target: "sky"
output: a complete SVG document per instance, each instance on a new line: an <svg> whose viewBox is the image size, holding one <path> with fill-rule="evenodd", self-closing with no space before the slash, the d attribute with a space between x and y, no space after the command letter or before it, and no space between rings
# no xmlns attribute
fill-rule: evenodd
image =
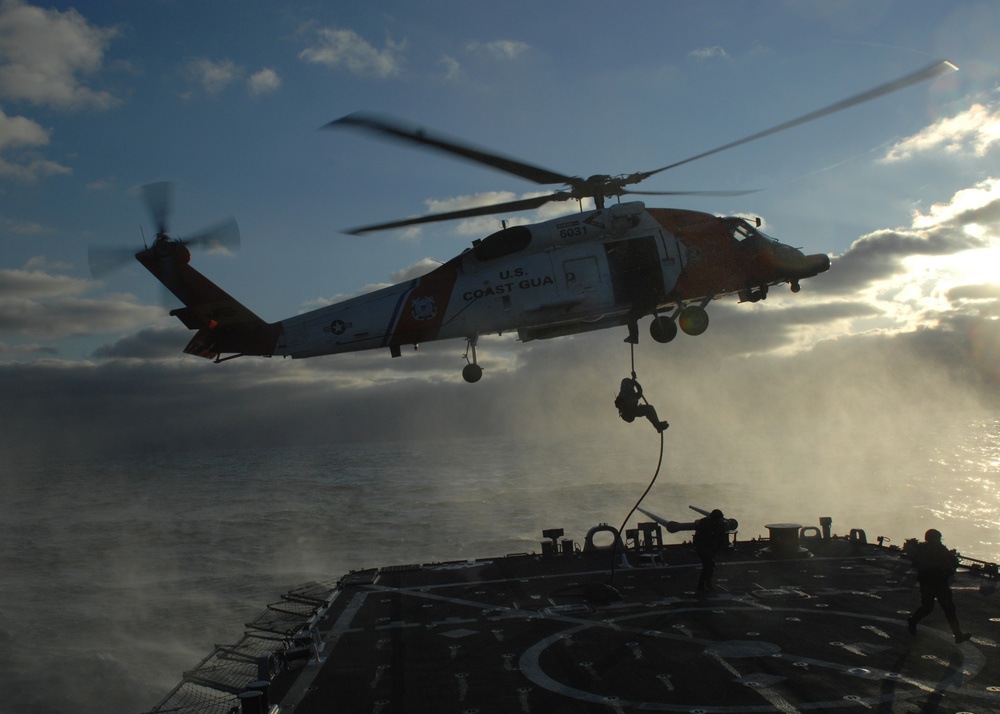
<svg viewBox="0 0 1000 714"><path fill-rule="evenodd" d="M60 452L110 454L122 449L212 448L553 430L604 430L614 438L635 438L614 414L610 396L631 365L622 329L521 345L511 336L480 340L483 381L469 386L461 380L463 341L435 343L391 360L387 351L296 360L245 358L216 364L180 353L191 335L168 312L174 305L138 263L94 280L86 262L90 246L139 248L156 232L137 195L137 187L160 179L177 182L170 229L181 237L234 215L243 236L238 253L195 255L193 265L269 322L425 272L509 220L542 221L577 210L568 202L518 216L498 216L353 237L343 229L467 204L529 196L536 185L474 165L324 124L354 111L378 112L566 174L623 173L657 168L770 127L946 58L960 71L661 174L641 186L650 190L757 190L735 197L649 197L648 205L761 217L764 230L782 242L834 258L830 272L804 282L799 294L777 289L757 305L715 300L707 333L662 345L642 340L634 357L639 379L689 449L738 434L744 445L775 438L775 428L814 448L842 454L841 438L869 443L918 414L995 408L1000 370L1000 43L1000 6L992 2L889 0L645 2L310 2L118 0L45 4L0 0L0 391L7 407L0 456L39 458Z"/></svg>

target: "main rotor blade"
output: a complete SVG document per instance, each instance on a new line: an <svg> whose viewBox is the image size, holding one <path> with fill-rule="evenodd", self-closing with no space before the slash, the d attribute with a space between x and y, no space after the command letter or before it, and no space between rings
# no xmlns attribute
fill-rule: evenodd
<svg viewBox="0 0 1000 714"><path fill-rule="evenodd" d="M157 235L168 233L168 217L170 216L174 183L163 181L144 185L140 187L141 194L153 220L156 225Z"/></svg>
<svg viewBox="0 0 1000 714"><path fill-rule="evenodd" d="M432 214L396 221L348 229L345 233L356 235L372 232L421 224L487 215L535 209L551 201L567 200L573 197L570 193L558 192L552 194L502 203L468 208L444 213Z"/></svg>
<svg viewBox="0 0 1000 714"><path fill-rule="evenodd" d="M895 80L868 90L825 107L743 138L652 171L634 174L634 183L656 174L694 161L777 133L818 119L894 92L926 80L956 71L958 67L950 62L942 60Z"/></svg>
<svg viewBox="0 0 1000 714"><path fill-rule="evenodd" d="M236 251L240 246L240 234L237 222L231 217L182 241L185 245L193 248L211 251Z"/></svg>
<svg viewBox="0 0 1000 714"><path fill-rule="evenodd" d="M540 184L569 184L575 182L574 178L514 159L505 157L449 138L430 136L424 129L411 129L389 119L358 112L330 122L323 128L333 128L339 126L355 127L449 153L531 181Z"/></svg>

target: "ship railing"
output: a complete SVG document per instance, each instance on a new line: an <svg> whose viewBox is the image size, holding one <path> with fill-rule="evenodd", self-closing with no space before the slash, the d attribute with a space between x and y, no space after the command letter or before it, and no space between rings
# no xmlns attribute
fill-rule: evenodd
<svg viewBox="0 0 1000 714"><path fill-rule="evenodd" d="M1000 567L998 564L965 556L958 554L960 564L972 572L980 575L987 579L996 580L1000 577Z"/></svg>
<svg viewBox="0 0 1000 714"><path fill-rule="evenodd" d="M235 705L234 697L247 690L248 683L269 679L281 665L277 653L287 651L300 644L300 635L311 640L311 633L338 592L337 585L310 583L287 592L278 603L271 604L251 622L245 623L246 631L239 641L231 645L216 645L211 653L192 669L183 673L181 682L145 714L231 714Z"/></svg>

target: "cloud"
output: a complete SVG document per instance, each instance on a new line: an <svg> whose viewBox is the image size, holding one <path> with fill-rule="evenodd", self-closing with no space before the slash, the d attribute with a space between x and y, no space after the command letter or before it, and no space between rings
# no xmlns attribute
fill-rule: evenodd
<svg viewBox="0 0 1000 714"><path fill-rule="evenodd" d="M95 75L101 68L107 46L120 32L117 28L101 28L90 25L82 15L73 9L63 12L36 7L17 0L4 0L0 5L0 97L63 109L106 109L119 102L110 92L90 88L83 83L82 77Z"/></svg>
<svg viewBox="0 0 1000 714"><path fill-rule="evenodd" d="M40 158L32 151L35 147L44 146L49 143L50 132L31 119L21 116L8 117L0 108L0 176L26 181L32 181L47 175L72 173L70 169L55 162ZM13 160L4 158L4 153Z"/></svg>
<svg viewBox="0 0 1000 714"><path fill-rule="evenodd" d="M500 219L506 220L508 226L525 225L565 215L567 204L563 201L554 201L532 211L522 211L515 213L499 210L495 213L461 220L454 225L454 232L459 235L481 238L500 229ZM539 197L551 193L551 191L540 191L518 194L508 191L488 191L475 194L462 195L444 199L425 199L428 214L444 213ZM592 200L584 199L584 210L592 209Z"/></svg>
<svg viewBox="0 0 1000 714"><path fill-rule="evenodd" d="M281 78L273 69L265 68L251 75L248 81L248 89L251 95L257 97L272 93L281 87Z"/></svg>
<svg viewBox="0 0 1000 714"><path fill-rule="evenodd" d="M41 235L51 232L51 229L39 223L30 221L24 222L15 220L0 216L0 229L15 234L24 236L33 235ZM0 161L1 166L3 161Z"/></svg>
<svg viewBox="0 0 1000 714"><path fill-rule="evenodd" d="M949 290L947 294L949 301L955 304L962 301L979 300L986 300L993 301L1000 300L1000 284L989 284L987 285L965 285L956 287Z"/></svg>
<svg viewBox="0 0 1000 714"><path fill-rule="evenodd" d="M823 299L810 293L811 282L803 285L802 293L794 295L786 290L773 288L768 298L759 304L739 303L732 298L715 301L708 308L711 321L709 331L695 341L681 334L674 341L683 340L683 349L697 350L710 342L713 349L725 354L737 356L767 356L792 355L806 352L822 341L850 332L850 327L857 322L880 317L883 313L879 306L861 301Z"/></svg>
<svg viewBox="0 0 1000 714"><path fill-rule="evenodd" d="M425 203L429 212L434 213L456 211L499 203L513 201L519 197L514 193L507 191L489 191L475 194L462 195L444 199L427 199Z"/></svg>
<svg viewBox="0 0 1000 714"><path fill-rule="evenodd" d="M25 264L24 269L29 270L58 270L65 271L72 270L74 266L70 263L59 261L52 261L43 256L36 256L29 259Z"/></svg>
<svg viewBox="0 0 1000 714"><path fill-rule="evenodd" d="M693 50L688 53L688 57L697 61L706 61L716 59L729 59L731 55L722 47L717 45L713 46L700 48Z"/></svg>
<svg viewBox="0 0 1000 714"><path fill-rule="evenodd" d="M55 162L41 158L24 160L12 162L0 157L0 178L8 178L28 182L32 182L42 177L47 176L72 173L71 169Z"/></svg>
<svg viewBox="0 0 1000 714"><path fill-rule="evenodd" d="M414 279L424 275L441 266L441 262L430 258L424 258L406 267L391 274L390 279L393 284Z"/></svg>
<svg viewBox="0 0 1000 714"><path fill-rule="evenodd" d="M970 154L982 158L1000 139L1000 108L995 104L986 105L977 103L955 116L940 119L916 134L901 140L891 147L880 161L884 163L892 163L910 159L917 155L937 151L950 155L959 154Z"/></svg>
<svg viewBox="0 0 1000 714"><path fill-rule="evenodd" d="M522 41L510 40L497 40L489 42L469 41L465 47L466 51L472 54L478 54L487 56L499 61L513 61L524 55L530 50L530 46Z"/></svg>
<svg viewBox="0 0 1000 714"><path fill-rule="evenodd" d="M460 378L462 341L441 342L392 360L383 352L293 360L243 358L218 365L177 353L185 338L183 329L147 330L100 351L101 363L42 362L0 365L0 386L8 410L20 415L15 428L0 434L0 453L61 448L80 454L119 453L124 449L235 449L264 443L276 447L382 440L428 440L442 437L579 433L604 434L615 440L644 431L617 419L612 403L614 388L630 367L629 354L615 334L607 331L522 345L506 340L481 340L479 356L487 374L479 384L467 385ZM648 397L671 423L672 459L698 458L705 441L690 436L715 433L748 448L784 435L773 468L822 460L822 452L873 448L893 429L902 428L907 414L968 407L996 397L997 382L988 359L999 335L994 321L992 333L980 337L956 325L895 335L879 333L821 342L809 350L788 356L735 354L721 324L699 337L682 336L666 346L644 339L637 348L635 365ZM767 311L743 306L730 309L732 319L747 319ZM706 404L726 405L724 409L705 409ZM51 428L56 414L60 429Z"/></svg>
<svg viewBox="0 0 1000 714"><path fill-rule="evenodd" d="M511 336L482 338L477 353L486 373L480 384L466 385L460 375L465 345L461 339L426 344L393 360L382 350L299 360L244 358L219 365L180 354L191 332L166 321L128 335L128 325L149 324L126 295L86 302L87 283L41 270L0 271L0 333L37 341L0 349L11 361L0 365L0 387L8 407L21 415L17 433L0 434L0 451L45 451L59 444L86 452L166 448L179 443L192 450L266 443L277 446L383 439L432 439L440 436L604 432L623 437L640 429L619 422L610 403L615 385L632 365L621 342L624 328L521 344ZM739 304L730 297L710 304L711 327L700 337L681 336L664 346L647 338L645 319L635 364L648 395L671 423L674 459L700 458L690 434L731 434L745 448L785 435L772 466L843 458L846 443L870 456L883 442L870 434L906 433L907 415L943 409L969 409L1000 396L1000 281L981 279L956 267L971 251L996 251L1000 181L989 180L914 215L909 226L873 232L857 240L828 273L805 282L801 294L774 290L765 302ZM69 333L74 322L86 329L127 333L97 349L87 363L47 360L15 365L15 359L45 354L44 335ZM433 261L421 260L390 278L401 281L434 267ZM112 415L110 423L92 420L93 409ZM460 197L440 208L454 208L474 198ZM67 428L51 430L53 413ZM725 404L725 410L705 410L704 404Z"/></svg>
<svg viewBox="0 0 1000 714"><path fill-rule="evenodd" d="M76 297L61 297L44 300L36 300L14 297L0 299L0 335L23 337L34 339L54 339L75 336L106 333L132 329L163 315L163 309L136 304L134 296L111 296L99 299Z"/></svg>
<svg viewBox="0 0 1000 714"><path fill-rule="evenodd" d="M58 350L52 346L36 343L11 345L0 342L0 360L46 357L53 357L58 354Z"/></svg>
<svg viewBox="0 0 1000 714"><path fill-rule="evenodd" d="M388 78L400 74L402 70L402 52L405 48L405 43L396 43L388 38L382 50L377 49L353 30L343 28L329 27L316 30L315 43L301 52L298 57L307 63L323 65L332 69L344 69L358 76L372 76L382 78Z"/></svg>
<svg viewBox="0 0 1000 714"><path fill-rule="evenodd" d="M87 298L82 295L94 285L88 281L53 274L40 270L14 269L0 269L0 337L11 338L46 339L129 330L163 315L162 308L139 305L130 295L111 295L98 299Z"/></svg>
<svg viewBox="0 0 1000 714"><path fill-rule="evenodd" d="M157 360L164 359L176 360L184 356L182 350L193 334L181 326L174 326L167 328L148 328L110 343L101 346L91 355L96 360L119 359Z"/></svg>
<svg viewBox="0 0 1000 714"><path fill-rule="evenodd" d="M914 228L929 229L938 226L963 231L971 236L974 231L966 230L972 226L988 227L995 235L1000 224L1000 179L989 178L972 187L957 191L949 202L933 204L926 215L915 211L913 222Z"/></svg>
<svg viewBox="0 0 1000 714"><path fill-rule="evenodd" d="M834 258L829 275L816 282L828 293L853 293L878 281L889 279L903 268L903 261L914 256L936 256L952 254L968 246L955 242L948 233L897 229L881 229L866 235L855 241L843 255Z"/></svg>
<svg viewBox="0 0 1000 714"><path fill-rule="evenodd" d="M65 110L92 109L104 110L117 105L120 101L107 91L93 89L84 83L84 78L96 75L102 67L105 50L112 39L119 34L117 28L100 28L92 26L75 10L47 10L16 0L2 0L0 4L0 98ZM0 178L31 182L47 176L72 173L70 168L38 155L37 148L48 144L51 132L29 118L22 116L8 116L0 109Z"/></svg>
<svg viewBox="0 0 1000 714"><path fill-rule="evenodd" d="M22 116L8 117L0 108L0 152L10 147L25 146L34 146L45 145L49 143L50 132L44 129L34 121Z"/></svg>
<svg viewBox="0 0 1000 714"><path fill-rule="evenodd" d="M216 61L205 58L198 58L190 61L186 67L186 74L194 82L201 86L204 91L211 95L217 94L233 83L240 80L243 75L243 71L241 67L229 59Z"/></svg>
<svg viewBox="0 0 1000 714"><path fill-rule="evenodd" d="M461 65L459 61L452 57L445 55L439 60L438 64L444 68L445 76L445 80L451 82L459 81L463 75Z"/></svg>
<svg viewBox="0 0 1000 714"><path fill-rule="evenodd" d="M52 275L38 270L0 269L0 300L16 297L35 299L79 294L85 291L88 285L87 281L66 276Z"/></svg>
<svg viewBox="0 0 1000 714"><path fill-rule="evenodd" d="M88 182L86 186L87 191L103 191L111 189L114 185L114 181L111 179L99 179Z"/></svg>
<svg viewBox="0 0 1000 714"><path fill-rule="evenodd" d="M200 87L202 91L211 96L218 95L231 86L245 81L247 92L254 97L261 97L274 92L280 88L282 81L277 72L270 68L264 68L248 76L243 67L229 59L215 60L204 58L196 58L186 64L184 72L189 80Z"/></svg>
<svg viewBox="0 0 1000 714"><path fill-rule="evenodd" d="M18 162L12 162L0 157L0 178L9 178L29 182L34 181L42 177L47 176L72 173L71 169L55 162L44 159L34 159Z"/></svg>
<svg viewBox="0 0 1000 714"><path fill-rule="evenodd" d="M391 273L388 282L370 283L359 289L356 293L350 294L342 293L327 297L322 297L307 301L303 305L303 310L313 310L389 287L395 284L414 279L430 272L441 265L441 262L430 258L424 258L395 272Z"/></svg>
<svg viewBox="0 0 1000 714"><path fill-rule="evenodd" d="M767 317L755 315L741 327L726 326L735 341L763 348L774 354L792 354L823 344L874 335L887 337L931 333L961 336L966 352L975 348L978 354L992 354L994 344L1000 345L1000 219L1000 179L988 179L973 187L956 192L950 199L913 214L909 226L874 231L857 239L846 252L834 258L830 271L807 281L794 303L816 319L793 328L795 311L783 305L775 312L773 303L767 306ZM984 362L976 365L976 374L996 382L1000 369ZM767 340L740 333L750 325L767 335ZM730 350L740 350L739 344L732 344ZM957 352L955 358L968 359Z"/></svg>
<svg viewBox="0 0 1000 714"><path fill-rule="evenodd" d="M950 201L933 205L925 214L915 210L910 227L875 231L857 239L844 254L835 258L829 273L816 280L816 284L829 293L852 293L881 281L888 281L898 274L907 274L906 261L911 258L951 256L971 249L989 247L1000 244L1000 179L988 179L974 187L956 192Z"/></svg>

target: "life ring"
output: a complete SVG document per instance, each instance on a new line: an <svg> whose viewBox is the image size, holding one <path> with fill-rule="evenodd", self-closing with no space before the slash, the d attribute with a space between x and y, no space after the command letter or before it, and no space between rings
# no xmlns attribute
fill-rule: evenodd
<svg viewBox="0 0 1000 714"><path fill-rule="evenodd" d="M586 535L584 547L584 552L607 551L617 548L624 551L624 544L621 538L620 533L616 528L607 524L601 524L591 528ZM605 546L598 546L594 544L593 539L595 535L600 532L607 532L612 534L613 541L611 545Z"/></svg>

